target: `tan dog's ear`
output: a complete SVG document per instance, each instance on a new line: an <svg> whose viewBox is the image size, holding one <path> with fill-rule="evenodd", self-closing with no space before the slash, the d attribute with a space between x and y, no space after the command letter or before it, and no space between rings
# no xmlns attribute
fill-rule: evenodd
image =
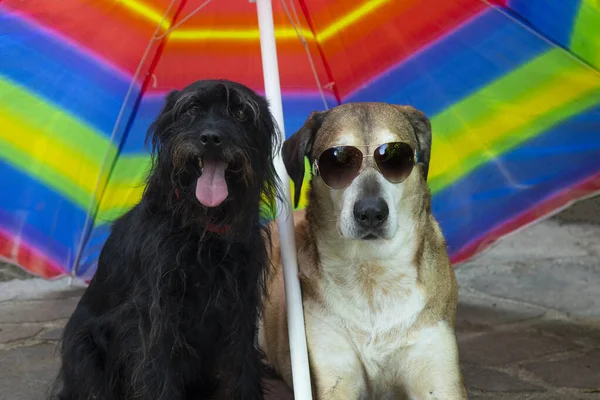
<svg viewBox="0 0 600 400"><path fill-rule="evenodd" d="M315 136L321 125L325 112L312 112L302 127L288 139L284 143L282 149L282 158L287 171L294 184L295 189L294 194L294 207L297 207L300 199L301 191L305 170L305 164L304 160L305 156L309 155L311 151Z"/></svg>
<svg viewBox="0 0 600 400"><path fill-rule="evenodd" d="M419 148L417 150L418 160L419 164L422 164L422 174L426 181L427 179L430 159L432 140L432 130L430 121L423 112L420 111L411 106L397 106L407 117L413 128L415 133Z"/></svg>

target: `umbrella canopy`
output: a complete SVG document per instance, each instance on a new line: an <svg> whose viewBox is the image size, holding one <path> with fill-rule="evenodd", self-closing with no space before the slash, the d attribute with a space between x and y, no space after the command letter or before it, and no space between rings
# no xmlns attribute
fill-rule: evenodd
<svg viewBox="0 0 600 400"><path fill-rule="evenodd" d="M592 32L600 22L600 10L595 0L516 0L487 2L480 0L282 0L273 2L286 132L289 137L312 111L351 101L379 101L416 106L432 119L434 140L429 182L433 195L433 209L442 226L453 262L464 261L502 236L600 187L600 36ZM160 109L165 93L201 78L223 78L238 81L262 92L263 84L256 6L245 0L102 0L3 0L0 9L0 254L44 278L70 274L90 278L112 221L139 201L150 162L144 144L145 131Z"/></svg>

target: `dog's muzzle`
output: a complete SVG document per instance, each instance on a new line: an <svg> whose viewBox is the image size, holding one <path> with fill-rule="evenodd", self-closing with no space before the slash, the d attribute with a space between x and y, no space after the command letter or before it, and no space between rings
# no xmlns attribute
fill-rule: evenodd
<svg viewBox="0 0 600 400"><path fill-rule="evenodd" d="M389 216L389 208L386 201L382 197L370 196L359 199L355 203L353 209L353 213L356 225L360 232L360 237L365 240L376 239L381 236L381 230L384 226Z"/></svg>
<svg viewBox="0 0 600 400"><path fill-rule="evenodd" d="M222 148L223 139L221 133L215 130L206 130L201 133L199 139L204 149L205 153L220 153Z"/></svg>
<svg viewBox="0 0 600 400"><path fill-rule="evenodd" d="M198 158L198 165L201 170L201 176L198 178L195 191L197 199L204 205L208 207L215 207L221 204L228 196L228 188L225 179L225 171L227 167L227 163L224 159L223 154L223 137L220 132L213 130L205 130L200 134L199 139L202 149L202 156Z"/></svg>

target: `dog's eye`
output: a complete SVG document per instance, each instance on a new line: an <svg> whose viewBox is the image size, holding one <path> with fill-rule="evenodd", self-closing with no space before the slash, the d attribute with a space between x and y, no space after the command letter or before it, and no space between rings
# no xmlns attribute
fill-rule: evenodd
<svg viewBox="0 0 600 400"><path fill-rule="evenodd" d="M192 114L196 114L200 111L200 107L198 106L193 106L187 111Z"/></svg>
<svg viewBox="0 0 600 400"><path fill-rule="evenodd" d="M246 114L243 109L238 109L234 111L234 115L238 120L243 121L246 119Z"/></svg>

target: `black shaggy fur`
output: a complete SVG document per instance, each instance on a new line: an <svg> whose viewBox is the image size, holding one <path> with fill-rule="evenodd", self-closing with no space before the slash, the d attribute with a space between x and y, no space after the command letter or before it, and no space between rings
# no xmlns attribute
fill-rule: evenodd
<svg viewBox="0 0 600 400"><path fill-rule="evenodd" d="M255 342L258 318L265 289L269 235L260 218L260 205L273 208L277 182L271 155L277 139L276 129L265 99L244 86L230 81L198 81L182 90L170 93L162 111L149 130L148 139L152 145L153 164L141 202L115 222L99 259L98 270L66 326L62 342L62 367L53 397L62 400L100 400L263 399L261 377L263 369ZM211 155L229 162L225 177L230 195L221 205L211 208L202 206L195 196L195 183L201 172L198 159L208 155L199 137L209 130L221 134L221 150Z"/></svg>

